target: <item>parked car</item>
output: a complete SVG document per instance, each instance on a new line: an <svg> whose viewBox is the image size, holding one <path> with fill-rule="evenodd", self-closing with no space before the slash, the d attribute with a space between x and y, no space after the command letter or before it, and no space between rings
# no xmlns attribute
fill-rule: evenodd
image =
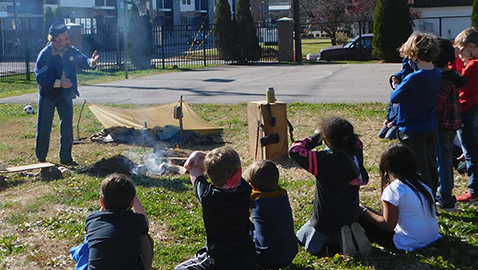
<svg viewBox="0 0 478 270"><path fill-rule="evenodd" d="M195 44L201 44L204 40L204 34L202 33L198 33L200 34L194 34L189 37L187 41L187 44L190 45L194 43Z"/></svg>
<svg viewBox="0 0 478 270"><path fill-rule="evenodd" d="M373 48L372 46L373 34L363 34L360 36L358 36L348 43L344 45L339 45L327 47L322 49L319 54L318 60L325 60L329 61L336 60L358 60L363 61L377 59L372 56L372 52Z"/></svg>

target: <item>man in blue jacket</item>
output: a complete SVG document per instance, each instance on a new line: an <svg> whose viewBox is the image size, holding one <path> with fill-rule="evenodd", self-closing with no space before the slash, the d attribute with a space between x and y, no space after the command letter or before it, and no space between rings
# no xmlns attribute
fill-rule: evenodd
<svg viewBox="0 0 478 270"><path fill-rule="evenodd" d="M65 165L72 166L79 165L72 158L71 154L73 142L73 104L72 99L79 95L77 85L76 66L85 69L95 68L98 58L96 50L92 57L88 58L78 50L71 45L66 25L59 21L52 24L49 30L48 45L40 51L36 63L36 79L39 85L39 102L37 124L36 145L35 150L36 156L39 162L45 162L49 147L51 129L54 115L55 108L57 109L60 120L60 162Z"/></svg>

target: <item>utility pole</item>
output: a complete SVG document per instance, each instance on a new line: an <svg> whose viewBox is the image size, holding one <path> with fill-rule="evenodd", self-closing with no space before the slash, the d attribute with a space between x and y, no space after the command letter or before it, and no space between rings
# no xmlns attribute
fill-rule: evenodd
<svg viewBox="0 0 478 270"><path fill-rule="evenodd" d="M129 59L128 50L128 41L127 32L128 34L127 27L127 17L128 19L127 12L128 10L127 5L128 1L125 0L124 3L124 14L123 12L124 20L123 18L124 25L123 29L124 45L124 56L125 54L124 61L125 79L128 79L128 57Z"/></svg>
<svg viewBox="0 0 478 270"><path fill-rule="evenodd" d="M18 30L18 20L17 5L17 0L13 0L14 16L14 22L15 30Z"/></svg>
<svg viewBox="0 0 478 270"><path fill-rule="evenodd" d="M300 17L299 4L299 0L292 0L293 4L294 27L295 37L295 56L296 62L301 63L302 61L301 37L300 34L301 34L300 27Z"/></svg>

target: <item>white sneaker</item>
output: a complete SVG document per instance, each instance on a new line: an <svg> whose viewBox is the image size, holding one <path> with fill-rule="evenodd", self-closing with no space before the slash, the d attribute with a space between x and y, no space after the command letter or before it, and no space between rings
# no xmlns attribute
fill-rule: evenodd
<svg viewBox="0 0 478 270"><path fill-rule="evenodd" d="M354 238L360 253L364 258L368 256L371 252L371 244L369 240L365 234L364 230L359 223L355 222L351 225L351 229L353 233Z"/></svg>
<svg viewBox="0 0 478 270"><path fill-rule="evenodd" d="M357 251L354 244L352 236L352 232L349 226L346 225L341 228L342 251L344 255L353 256L357 253Z"/></svg>

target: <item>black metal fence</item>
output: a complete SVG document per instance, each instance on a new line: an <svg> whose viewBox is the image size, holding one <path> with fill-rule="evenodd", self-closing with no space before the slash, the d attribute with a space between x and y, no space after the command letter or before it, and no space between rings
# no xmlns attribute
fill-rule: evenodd
<svg viewBox="0 0 478 270"><path fill-rule="evenodd" d="M122 69L126 63L129 69L145 68L142 66L138 67L138 58L146 58L148 68L166 68L176 66L180 67L213 65L228 63L220 57L214 45L215 32L213 24L210 26L177 26L173 28L165 29L159 26L152 27L151 32L152 42L141 42L140 38L145 29L137 29L124 33L123 28L117 28L107 31L95 29L82 30L81 36L82 44L78 46L85 55L90 56L96 49L100 56L97 69ZM34 79L34 68L37 55L47 42L46 37L42 31L20 31L10 30L8 31L0 31L0 81L27 80ZM256 31L262 50L262 55L259 62L277 62L277 45L278 37L275 25L265 24L256 25ZM138 56L137 51L149 51ZM130 50L125 50L126 46Z"/></svg>
<svg viewBox="0 0 478 270"><path fill-rule="evenodd" d="M34 71L35 62L38 52L44 47L46 40L42 32L32 30L16 31L6 30L8 31L0 31L0 80L4 81L7 80L30 79L31 75Z"/></svg>
<svg viewBox="0 0 478 270"><path fill-rule="evenodd" d="M100 55L98 69L122 69L127 65L128 69L145 68L145 66L138 67L138 58L146 59L148 68L156 68L202 66L229 63L221 58L214 45L215 33L213 24L204 26L177 26L170 28L163 28L159 26L152 27L149 42L139 42L139 36L147 29L137 29L126 34L121 27L107 30L93 29L82 30L81 36L82 40L81 51L87 55L91 55L96 49ZM9 30L0 32L0 81L9 81L23 79L33 79L35 60L38 53L46 44L46 35L40 31L27 30L22 31ZM416 28L425 31L452 38L460 31L468 26L469 16L453 16L455 17L423 18L415 20ZM262 49L262 54L259 62L277 62L278 45L278 32L275 25L262 23L254 26ZM348 37L373 31L373 21L367 22L341 22L342 32L347 31ZM302 38L319 37L328 37L325 33L320 30L320 24L308 23L301 26ZM148 53L132 56L135 52L144 51L142 46L148 47ZM129 46L129 50L124 49Z"/></svg>
<svg viewBox="0 0 478 270"><path fill-rule="evenodd" d="M88 34L82 34L83 46L82 51L87 55L91 54L95 49L101 54L100 61L100 68L114 68L123 67L127 58L128 67L134 69L135 63L131 56L135 50L146 51L150 51L150 55L144 56L150 59L151 66L158 68L163 68L175 66L203 66L228 63L219 56L214 44L215 35L214 26L210 26L177 26L169 28L163 28L160 26L153 26L151 30L152 45L147 43L141 43L138 36L141 31L147 31L144 29L136 29L125 34L122 28L118 28L113 31L105 32L95 32ZM272 25L262 25L256 25L256 33L259 38L263 52L260 62L269 62L277 61L277 29ZM124 49L125 45L125 40L129 48L127 56Z"/></svg>

